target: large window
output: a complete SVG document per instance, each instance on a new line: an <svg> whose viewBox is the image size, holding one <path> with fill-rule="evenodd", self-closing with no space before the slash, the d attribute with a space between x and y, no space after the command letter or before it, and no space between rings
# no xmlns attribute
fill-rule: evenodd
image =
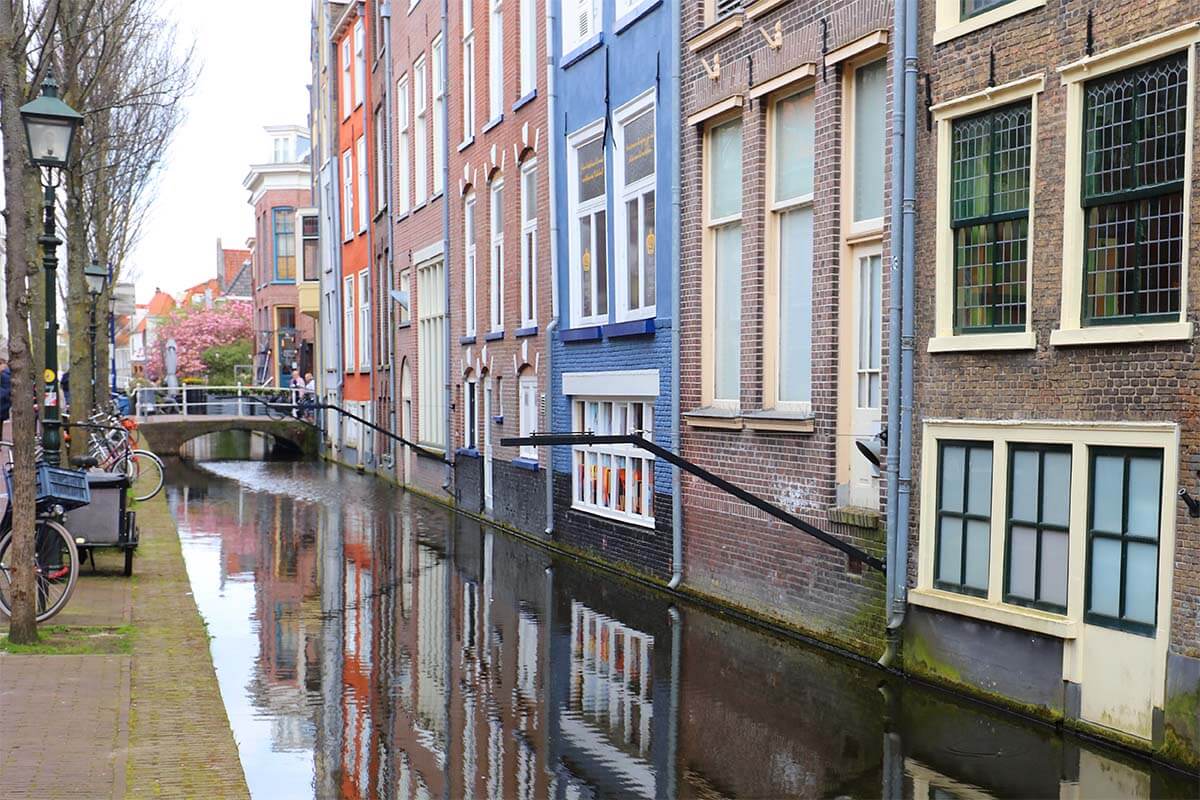
<svg viewBox="0 0 1200 800"><path fill-rule="evenodd" d="M437 261L417 267L419 307L418 328L419 437L421 441L439 447L446 447L445 412L446 353L445 344L446 306L444 262Z"/></svg>
<svg viewBox="0 0 1200 800"><path fill-rule="evenodd" d="M370 337L371 325L369 273L365 268L358 273L358 315L359 345L359 363L360 371L366 372L370 369L371 347Z"/></svg>
<svg viewBox="0 0 1200 800"><path fill-rule="evenodd" d="M489 0L488 55L489 87L489 121L499 120L503 113L504 62L503 49L503 13L501 0Z"/></svg>
<svg viewBox="0 0 1200 800"><path fill-rule="evenodd" d="M600 5L599 0L564 0L562 5L563 9L562 32L563 41L562 52L567 53L581 45L599 32L600 28Z"/></svg>
<svg viewBox="0 0 1200 800"><path fill-rule="evenodd" d="M319 281L320 262L319 233L319 220L315 214L301 216L302 232L302 257L303 281Z"/></svg>
<svg viewBox="0 0 1200 800"><path fill-rule="evenodd" d="M1025 330L1028 245L1028 217L1030 186L1032 107L1029 100L957 120L953 122L951 152L951 224L954 234L955 332Z"/></svg>
<svg viewBox="0 0 1200 800"><path fill-rule="evenodd" d="M880 409L881 403L882 313L882 255L875 253L862 255L857 259L858 319L856 365L856 381L857 407L863 409Z"/></svg>
<svg viewBox="0 0 1200 800"><path fill-rule="evenodd" d="M1009 481L1005 591L1005 601L1042 608L1064 614L1067 606L1069 521L1070 509L1071 457L1070 447L1015 444L1009 447Z"/></svg>
<svg viewBox="0 0 1200 800"><path fill-rule="evenodd" d="M464 278L464 335L473 337L476 332L476 287L477 283L476 262L476 199L473 193L467 196L464 202L464 257L465 261Z"/></svg>
<svg viewBox="0 0 1200 800"><path fill-rule="evenodd" d="M570 162L568 170L570 211L569 215L572 310L572 325L607 322L608 304L608 288L606 232L606 177L604 140L601 128L597 127L594 136L590 129L581 140L571 143L569 150Z"/></svg>
<svg viewBox="0 0 1200 800"><path fill-rule="evenodd" d="M407 213L410 207L410 180L409 113L409 84L407 76L402 76L398 82L396 111L397 115L397 159L396 163L397 183L396 211L401 214Z"/></svg>
<svg viewBox="0 0 1200 800"><path fill-rule="evenodd" d="M348 149L342 153L342 231L344 240L349 241L354 237L354 169L352 151Z"/></svg>
<svg viewBox="0 0 1200 800"><path fill-rule="evenodd" d="M462 132L464 142L472 140L475 132L475 46L473 20L473 0L463 0L462 69L462 101L463 105Z"/></svg>
<svg viewBox="0 0 1200 800"><path fill-rule="evenodd" d="M365 35L363 19L358 19L354 26L354 107L361 105L365 98Z"/></svg>
<svg viewBox="0 0 1200 800"><path fill-rule="evenodd" d="M973 442L942 442L939 452L936 564L935 586L957 592L983 596L987 594L988 584L991 517L992 468L992 448L990 444Z"/></svg>
<svg viewBox="0 0 1200 800"><path fill-rule="evenodd" d="M428 186L427 100L426 67L424 56L420 56L414 64L413 71L414 113L414 204L419 207L427 201Z"/></svg>
<svg viewBox="0 0 1200 800"><path fill-rule="evenodd" d="M1092 81L1084 86L1084 154L1082 204L1085 210L1084 299L1083 322L1093 324L1135 321L1171 321L1179 318L1183 267L1185 156L1191 141L1187 133L1187 54L1181 53L1153 63Z"/></svg>
<svg viewBox="0 0 1200 800"><path fill-rule="evenodd" d="M490 331L495 332L504 330L504 241L503 218L503 180L495 179L491 187L490 194L490 226L491 242L489 258L490 265L489 286Z"/></svg>
<svg viewBox="0 0 1200 800"><path fill-rule="evenodd" d="M537 41L537 0L520 0L519 39L520 51L520 93L523 98L528 95L536 89Z"/></svg>
<svg viewBox="0 0 1200 800"><path fill-rule="evenodd" d="M526 162L521 169L521 327L531 327L536 325L536 300L537 288L536 273L537 251L537 168L534 162Z"/></svg>
<svg viewBox="0 0 1200 800"><path fill-rule="evenodd" d="M432 50L433 110L433 194L440 194L444 189L444 185L446 161L445 132L446 119L444 58L444 45L440 34L433 42Z"/></svg>
<svg viewBox="0 0 1200 800"><path fill-rule="evenodd" d="M294 282L296 278L296 270L295 213L293 208L272 208L272 219L274 262L274 281L289 282Z"/></svg>
<svg viewBox="0 0 1200 800"><path fill-rule="evenodd" d="M573 506L595 513L641 524L653 526L654 518L653 505L654 457L633 445L573 446ZM597 436L640 432L647 440L653 437L653 403L643 401L607 398L572 398L573 430L594 432Z"/></svg>
<svg viewBox="0 0 1200 800"><path fill-rule="evenodd" d="M368 170L365 136L359 136L356 141L355 148L355 156L357 163L357 220L359 233L365 232L367 227L369 217Z"/></svg>
<svg viewBox="0 0 1200 800"><path fill-rule="evenodd" d="M779 407L794 403L797 410L811 409L812 337L812 280L815 117L813 89L809 89L776 98L770 107L771 192L769 200L772 246L771 282L776 283L778 303L773 341L765 348L774 355L773 383L775 388L772 399Z"/></svg>
<svg viewBox="0 0 1200 800"><path fill-rule="evenodd" d="M1087 594L1086 618L1089 622L1153 635L1157 620L1158 553L1162 483L1162 452L1158 450L1125 450L1110 448L1092 448L1090 452L1091 470L1089 490Z"/></svg>
<svg viewBox="0 0 1200 800"><path fill-rule="evenodd" d="M640 318L654 315L656 295L656 233L655 216L656 202L656 143L655 108L652 94L618 115L615 134L617 179L621 199L615 210L617 232L615 237L616 255L615 261L618 317L623 318Z"/></svg>
<svg viewBox="0 0 1200 800"><path fill-rule="evenodd" d="M352 83L352 64L351 41L348 36L341 42L341 107L343 120L348 118L353 108Z"/></svg>
<svg viewBox="0 0 1200 800"><path fill-rule="evenodd" d="M852 172L853 176L852 219L855 223L881 220L883 216L885 173L885 139L887 96L887 61L881 59L858 67L854 72L853 153Z"/></svg>
<svg viewBox="0 0 1200 800"><path fill-rule="evenodd" d="M344 277L343 294L343 367L348 372L353 372L356 364L355 355L355 279L353 275Z"/></svg>
<svg viewBox="0 0 1200 800"><path fill-rule="evenodd" d="M534 374L520 376L518 384L519 398L519 436L526 437L538 432L539 405L538 400L538 382ZM530 445L521 445L519 452L521 458L536 461L538 457L537 447Z"/></svg>
<svg viewBox="0 0 1200 800"><path fill-rule="evenodd" d="M742 266L742 126L740 118L716 125L708 131L705 169L708 186L706 224L711 266L712 325L707 335L711 336L713 357L712 400L736 405L740 397Z"/></svg>

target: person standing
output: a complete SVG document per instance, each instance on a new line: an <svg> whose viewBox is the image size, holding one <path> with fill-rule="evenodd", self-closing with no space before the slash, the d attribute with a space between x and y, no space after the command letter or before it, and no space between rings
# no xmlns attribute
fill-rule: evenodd
<svg viewBox="0 0 1200 800"><path fill-rule="evenodd" d="M9 429L9 422L11 407L11 371L9 366L7 349L0 349L0 436L6 441L11 441L11 433Z"/></svg>

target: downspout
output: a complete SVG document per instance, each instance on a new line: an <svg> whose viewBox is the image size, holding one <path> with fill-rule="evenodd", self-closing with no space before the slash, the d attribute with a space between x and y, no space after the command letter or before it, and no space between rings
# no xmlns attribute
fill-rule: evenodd
<svg viewBox="0 0 1200 800"><path fill-rule="evenodd" d="M381 35L383 39L385 66L384 113L385 117L384 132L385 144L384 153L385 197L387 206L386 219L388 244L387 269L387 292L382 304L387 311L384 317L386 332L389 342L391 386L391 400L388 411L389 417L388 430L398 431L396 410L399 396L399 371L395 363L395 331L392 323L392 300L391 295L394 285L394 256L393 191L391 165L391 158L393 151L392 131L393 111L392 107L393 97L391 89L393 84L390 40L391 2L385 1L381 3L379 15L382 27ZM393 477L398 475L394 441L389 440L389 452Z"/></svg>
<svg viewBox="0 0 1200 800"><path fill-rule="evenodd" d="M452 329L450 310L451 285L450 270L451 258L449 198L450 184L449 154L450 150L449 121L448 111L451 95L449 91L448 60L449 45L448 36L448 0L442 0L440 18L443 48L442 52L443 108L443 192L442 196L443 260L445 315L444 337L445 367L444 401L445 421L445 477L442 490L452 492L454 463L452 455L451 430L452 413L451 408L452 387L451 368L451 333Z"/></svg>
<svg viewBox="0 0 1200 800"><path fill-rule="evenodd" d="M888 439L887 448L886 595L887 637L886 650L879 660L880 666L890 666L898 655L900 635L905 616L911 461L911 441L913 314L913 228L915 164L916 35L915 22L917 0L898 0L894 5L893 92L892 146L890 222L891 264L889 290Z"/></svg>
<svg viewBox="0 0 1200 800"><path fill-rule="evenodd" d="M332 267L334 282L334 298L336 305L336 329L338 333L336 355L336 400L339 407L344 405L345 350L344 309L345 299L342 294L344 282L342 244L344 237L342 226L343 215L341 185L340 119L337 109L337 78L331 77L328 81L328 101L325 111L330 141L325 144L333 149L329 154L331 165L330 191L333 209L331 226L334 237L332 250L334 263ZM335 444L337 457L341 458L344 441L344 426L339 416L337 426L338 440ZM329 41L329 65L338 64L336 43ZM332 22L327 5L327 31Z"/></svg>
<svg viewBox="0 0 1200 800"><path fill-rule="evenodd" d="M553 338L559 324L558 276L558 229L557 206L555 202L556 172L555 167L557 150L556 119L557 93L553 44L556 40L556 16L557 0L546 0L546 50L548 142L550 149L548 164L549 228L550 278L552 297L552 319L547 327L545 343L547 379L546 430L553 433L553 413L555 397L553 386ZM546 474L545 479L546 535L551 538L554 533L553 466L553 448L547 448Z"/></svg>
<svg viewBox="0 0 1200 800"><path fill-rule="evenodd" d="M360 204L370 204L372 197L370 189L371 173L369 166L372 149L370 145L373 136L367 137L371 130L371 104L364 99L362 103L362 136L365 146L364 157L369 165L365 167L367 176L366 198L360 198ZM368 419L375 420L377 363L377 348L373 347L368 362L369 404L370 412ZM366 205L368 221L366 229L368 261L367 269L369 275L374 275L377 271L375 267L374 232L374 224L370 210L370 205ZM357 11L364 24L364 52L363 56L364 90L369 86L370 76L367 69L367 64L369 41L365 34L366 16L364 1L357 2ZM377 475L379 466L378 451L381 437L377 434L372 438L371 455L373 462L373 472ZM375 281L370 281L368 285L370 294L374 294ZM359 468L364 466L365 454L359 454ZM372 298L376 307L379 299ZM359 359L361 364L361 353Z"/></svg>
<svg viewBox="0 0 1200 800"><path fill-rule="evenodd" d="M669 129L676 138L675 146L671 148L671 185L670 190L672 219L671 226L676 264L679 258L681 227L680 155L681 123L681 93L679 89L680 71L681 13L668 14L672 20L670 82L675 94L670 107L671 120ZM681 454L680 427L679 367L680 361L680 289L677 268L672 276L671 373L669 384L672 388L670 424L672 450ZM672 575L667 587L675 590L682 582L683 562L682 474L677 466L672 465Z"/></svg>

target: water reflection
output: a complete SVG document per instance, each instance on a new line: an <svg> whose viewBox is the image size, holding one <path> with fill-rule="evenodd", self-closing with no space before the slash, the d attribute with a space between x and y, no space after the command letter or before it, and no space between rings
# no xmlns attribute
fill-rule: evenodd
<svg viewBox="0 0 1200 800"><path fill-rule="evenodd" d="M225 462L205 466L172 465L170 493L195 594L212 634L214 660L250 786L255 797L435 798L764 797L1025 797L1196 796L1200 787L1193 778L1063 737L1051 728L1035 726L910 685L879 686L880 673L837 656L779 641L694 609L671 607L655 595L549 555L348 470L314 464Z"/></svg>

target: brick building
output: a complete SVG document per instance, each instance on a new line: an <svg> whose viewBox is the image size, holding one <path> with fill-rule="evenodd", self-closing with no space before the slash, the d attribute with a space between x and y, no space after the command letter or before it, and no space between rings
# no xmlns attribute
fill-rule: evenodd
<svg viewBox="0 0 1200 800"><path fill-rule="evenodd" d="M919 48L933 102L929 131L922 130L919 166L917 285L929 287L918 306L916 377L920 491L915 508L906 644L908 668L973 690L988 692L1105 735L1119 734L1179 761L1200 762L1200 556L1200 529L1177 492L1197 490L1196 310L1197 212L1196 58L1200 29L1195 4L1100 2L1085 6L1024 0L966 3L950 0L922 4Z"/></svg>
<svg viewBox="0 0 1200 800"><path fill-rule="evenodd" d="M753 3L694 3L683 14L682 137L681 300L680 396L683 456L867 551L879 552L883 543L883 493L878 472L856 445L878 449L886 404L888 209L891 3L878 0L813 3L760 1ZM685 583L693 589L867 652L879 653L883 633L882 576L849 562L844 554L691 477L684 477Z"/></svg>
<svg viewBox="0 0 1200 800"><path fill-rule="evenodd" d="M447 263L454 263L445 220L447 145L447 82L445 78L445 37L441 27L441 6L431 0L417 0L406 7L394 7L388 27L392 79L391 170L392 270L395 289L404 302L394 302L396 337L392 368L397 371L393 396L397 399L398 433L431 453L449 454L449 385L448 374L450 334ZM404 483L442 497L450 476L442 459L430 457L412 448L398 448L396 477Z"/></svg>
<svg viewBox="0 0 1200 800"><path fill-rule="evenodd" d="M452 428L457 501L467 508L528 531L541 533L546 527L544 492L548 449L501 447L500 438L545 431L542 409L548 384L545 353L546 325L553 319L548 206L549 142L546 125L545 22L543 5L529 0L502 5L477 0L454 6L448 30L450 87L456 87L450 110L450 240L458 244L450 260L451 377L454 384Z"/></svg>
<svg viewBox="0 0 1200 800"><path fill-rule="evenodd" d="M305 255L309 252L302 242L303 219L316 214L311 207L311 173L308 130L300 126L283 125L264 128L272 148L270 160L252 166L243 182L255 215L255 232L251 258L252 262L251 292L254 307L255 349L255 382L264 385L288 387L292 369L309 372L314 365L315 327L312 320L298 314L298 279L303 280ZM309 238L315 242L315 230Z"/></svg>
<svg viewBox="0 0 1200 800"><path fill-rule="evenodd" d="M678 188L678 129L676 116L679 57L674 21L680 10L677 2L583 1L556 5L563 15L550 34L556 107L550 111L555 183L552 190L557 221L557 328L552 337L552 375L549 430L622 434L640 432L666 448L674 449L674 379L672 357L677 251L675 231L678 211L671 200ZM629 445L558 448L554 454L554 537L565 544L590 551L605 560L665 579L672 575L673 507L674 480L670 466Z"/></svg>

